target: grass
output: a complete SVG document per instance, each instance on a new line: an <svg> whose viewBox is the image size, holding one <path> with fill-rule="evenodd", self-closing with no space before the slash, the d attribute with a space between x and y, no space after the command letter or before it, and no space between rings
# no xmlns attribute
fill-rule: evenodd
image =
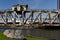
<svg viewBox="0 0 60 40"><path fill-rule="evenodd" d="M33 37L26 37L27 40L47 40L47 38L43 38ZM7 38L6 35L5 37L1 31L0 33L0 40L13 40L15 39Z"/></svg>
<svg viewBox="0 0 60 40"><path fill-rule="evenodd" d="M8 37L4 36L2 32L0 32L0 40L13 40L10 38L6 38Z"/></svg>
<svg viewBox="0 0 60 40"><path fill-rule="evenodd" d="M43 38L39 37L41 38L35 37L27 37L26 36L27 40L49 40L47 38Z"/></svg>

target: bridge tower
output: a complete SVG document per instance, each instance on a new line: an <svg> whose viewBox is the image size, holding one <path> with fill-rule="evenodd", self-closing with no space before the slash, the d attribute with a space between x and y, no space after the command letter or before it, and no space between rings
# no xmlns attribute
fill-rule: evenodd
<svg viewBox="0 0 60 40"><path fill-rule="evenodd" d="M12 10L15 11L20 11L27 10L28 6L27 4L14 4L16 5L12 5Z"/></svg>
<svg viewBox="0 0 60 40"><path fill-rule="evenodd" d="M18 15L22 15L22 11L24 11L28 9L28 5L26 4L14 4L16 5L12 5L12 11L15 11ZM25 17L25 14L24 15Z"/></svg>
<svg viewBox="0 0 60 40"><path fill-rule="evenodd" d="M57 0L57 8L60 12L60 0ZM58 14L58 17L60 23L60 14Z"/></svg>
<svg viewBox="0 0 60 40"><path fill-rule="evenodd" d="M57 9L60 9L60 0L57 0Z"/></svg>

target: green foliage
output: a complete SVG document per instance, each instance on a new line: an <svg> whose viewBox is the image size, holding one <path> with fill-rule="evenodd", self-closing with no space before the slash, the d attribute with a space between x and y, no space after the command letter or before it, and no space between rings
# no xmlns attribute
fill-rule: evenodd
<svg viewBox="0 0 60 40"><path fill-rule="evenodd" d="M4 36L2 32L0 32L0 40L13 40L10 38L6 38L8 37Z"/></svg>

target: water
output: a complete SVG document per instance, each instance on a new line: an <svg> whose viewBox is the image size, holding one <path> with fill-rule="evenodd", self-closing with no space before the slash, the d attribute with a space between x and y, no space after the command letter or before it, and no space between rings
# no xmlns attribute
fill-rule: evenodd
<svg viewBox="0 0 60 40"><path fill-rule="evenodd" d="M29 36L38 37L48 38L49 40L52 39L56 40L60 40L60 30L53 30L41 29L35 29L31 30L22 30L22 34L25 36Z"/></svg>
<svg viewBox="0 0 60 40"><path fill-rule="evenodd" d="M53 40L60 40L60 30L44 30L45 29L23 30L23 32L22 32L25 36L35 36L35 37L43 37L43 38L48 38L50 40L51 39L52 40L53 39ZM24 33L23 32L24 32Z"/></svg>

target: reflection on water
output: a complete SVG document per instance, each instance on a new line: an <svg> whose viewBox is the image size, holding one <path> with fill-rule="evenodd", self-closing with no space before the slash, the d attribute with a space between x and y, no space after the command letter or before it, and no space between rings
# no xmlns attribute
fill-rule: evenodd
<svg viewBox="0 0 60 40"><path fill-rule="evenodd" d="M22 30L22 34L26 36L30 36L37 37L41 37L45 38L52 39L60 40L60 30L52 30L40 29L34 29L32 30Z"/></svg>
<svg viewBox="0 0 60 40"><path fill-rule="evenodd" d="M44 38L48 38L48 39L56 39L56 40L60 40L60 30L44 30L45 29L23 30L23 32L22 32L26 36L44 37ZM23 32L24 32L24 33Z"/></svg>

